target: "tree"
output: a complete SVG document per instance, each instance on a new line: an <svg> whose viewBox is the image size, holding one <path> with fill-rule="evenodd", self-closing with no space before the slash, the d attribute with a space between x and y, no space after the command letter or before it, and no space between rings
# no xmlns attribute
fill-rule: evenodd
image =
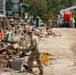
<svg viewBox="0 0 76 75"><path fill-rule="evenodd" d="M23 2L29 5L29 14L32 15L37 15L41 17L42 19L43 14L47 13L47 7L46 0L27 0Z"/></svg>
<svg viewBox="0 0 76 75"><path fill-rule="evenodd" d="M56 19L57 17L60 13L60 10L70 7L76 5L76 0L23 0L24 3L28 5L29 5L29 15L37 15L41 17L43 19L47 18L46 17L49 13L53 13L53 14L55 17ZM75 10L74 9L74 11L75 11ZM74 12L74 14L75 14L75 13Z"/></svg>

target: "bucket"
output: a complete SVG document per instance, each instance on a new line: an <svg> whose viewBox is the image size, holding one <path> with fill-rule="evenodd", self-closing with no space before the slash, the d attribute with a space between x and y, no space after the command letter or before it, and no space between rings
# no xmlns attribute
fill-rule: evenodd
<svg viewBox="0 0 76 75"><path fill-rule="evenodd" d="M19 70L20 71L23 64L23 60L10 60L9 63L9 68L16 70Z"/></svg>

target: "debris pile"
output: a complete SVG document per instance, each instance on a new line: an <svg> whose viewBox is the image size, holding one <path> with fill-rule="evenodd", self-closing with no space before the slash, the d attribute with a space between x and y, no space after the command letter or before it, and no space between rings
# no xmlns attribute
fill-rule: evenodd
<svg viewBox="0 0 76 75"><path fill-rule="evenodd" d="M40 38L45 38L49 36L52 36L53 32L52 34L52 28L49 28L47 31L46 26L42 27L38 27L37 29L34 25L30 25L28 24L30 23L21 21L19 22L15 20L11 19L12 20L7 20L5 24L5 27L0 29L0 69L4 68L8 68L9 67L10 68L13 66L10 67L9 64L9 60L11 64L13 62L14 63L18 63L18 62L20 58L21 57L19 57L23 49L24 51L29 45L30 47L30 40L27 34L28 31L32 31L34 34ZM41 54L42 62L45 66L50 59L50 57L49 56L45 54ZM38 66L37 65L34 61L34 66ZM12 59L14 58L16 61L13 61ZM28 52L26 51L25 51L26 53ZM14 65L13 65L14 67L16 66ZM21 60L23 60L22 58ZM12 61L10 61L11 59Z"/></svg>

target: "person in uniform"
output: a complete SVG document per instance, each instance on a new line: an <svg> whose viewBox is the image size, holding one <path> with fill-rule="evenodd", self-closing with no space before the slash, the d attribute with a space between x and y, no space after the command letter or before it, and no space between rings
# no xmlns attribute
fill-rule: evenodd
<svg viewBox="0 0 76 75"><path fill-rule="evenodd" d="M50 28L54 27L52 26L53 24L52 19L50 18L49 17L48 23L48 27Z"/></svg>
<svg viewBox="0 0 76 75"><path fill-rule="evenodd" d="M29 35L31 40L30 39L31 43L31 46L27 49L31 51L31 52L28 59L27 64L28 64L29 72L33 73L32 72L33 66L33 61L36 60L39 68L40 72L39 74L43 75L43 68L41 60L39 51L38 42L39 42L37 36L36 36L30 31L29 30L28 35Z"/></svg>

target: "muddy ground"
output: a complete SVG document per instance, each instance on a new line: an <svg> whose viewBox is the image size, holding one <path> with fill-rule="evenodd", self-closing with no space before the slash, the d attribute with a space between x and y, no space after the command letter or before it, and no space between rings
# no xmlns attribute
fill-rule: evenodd
<svg viewBox="0 0 76 75"><path fill-rule="evenodd" d="M53 28L52 31L57 35L55 36L51 36L48 38L41 38L40 43L40 50L41 52L45 52L51 54L51 58L52 58L45 67L45 65L43 65L44 67L44 75L76 75L76 29L74 28ZM31 74L26 72L22 73L14 73L14 71L1 73L0 75L38 75L39 70L37 69L39 68L34 68L33 70L35 74Z"/></svg>

